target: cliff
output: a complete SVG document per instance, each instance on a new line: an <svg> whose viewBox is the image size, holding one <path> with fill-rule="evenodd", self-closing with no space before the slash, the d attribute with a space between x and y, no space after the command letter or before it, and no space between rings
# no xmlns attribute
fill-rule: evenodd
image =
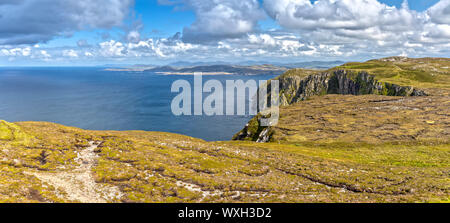
<svg viewBox="0 0 450 223"><path fill-rule="evenodd" d="M409 96L424 96L438 91L437 89L446 89L450 88L450 76L447 68L450 60L441 58L435 58L413 59L397 57L376 60L372 60L365 63L350 63L324 71L320 71L297 69L291 70L276 78L279 82L280 96L280 104L283 106L291 105L308 99L313 96L321 96L330 94L351 95L369 95L400 96L404 97ZM258 142L266 142L270 141L273 134L273 128L262 127L258 124L262 115L258 115L251 120L244 128L233 137L233 140L250 140ZM404 83L412 84L409 86L403 86Z"/></svg>
<svg viewBox="0 0 450 223"><path fill-rule="evenodd" d="M423 96L427 94L422 90L416 89L410 86L401 86L394 84L384 82L380 82L375 79L375 76L371 75L364 71L356 72L345 70L335 70L337 71L326 72L310 75L304 78L297 76L287 76L278 78L280 85L281 106L282 105L286 106L306 99L315 95L338 94L349 95L357 95L372 94L390 96Z"/></svg>

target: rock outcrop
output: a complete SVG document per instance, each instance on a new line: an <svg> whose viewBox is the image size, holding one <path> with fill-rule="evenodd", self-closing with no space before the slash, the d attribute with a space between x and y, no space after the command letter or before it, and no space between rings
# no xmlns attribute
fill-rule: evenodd
<svg viewBox="0 0 450 223"><path fill-rule="evenodd" d="M424 91L416 89L413 87L396 85L377 81L375 77L365 72L356 73L351 71L342 70L338 70L333 72L325 72L305 77L295 76L279 77L280 89L280 95L281 105L286 106L306 99L310 96L331 94L356 95L373 94L391 96L423 96L427 94Z"/></svg>
<svg viewBox="0 0 450 223"><path fill-rule="evenodd" d="M259 114L250 120L248 124L239 132L235 135L234 134L233 140L247 140L259 142L269 142L273 133L273 132L270 127L264 127L260 125L260 121L263 116Z"/></svg>

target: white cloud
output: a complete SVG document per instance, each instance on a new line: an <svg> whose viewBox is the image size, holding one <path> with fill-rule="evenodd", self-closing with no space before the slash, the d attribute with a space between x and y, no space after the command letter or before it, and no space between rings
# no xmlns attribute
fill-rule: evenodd
<svg viewBox="0 0 450 223"><path fill-rule="evenodd" d="M48 59L52 57L46 50L41 50L40 52L41 56L45 59Z"/></svg>
<svg viewBox="0 0 450 223"><path fill-rule="evenodd" d="M376 0L320 0L313 3L309 0L265 0L264 3L265 8L269 15L277 21L283 26L292 29L316 30L321 29L335 29L362 30L373 27L379 27L387 30L392 29L403 28L414 26L417 16L415 12L408 9L407 4L403 4L402 8L398 9L381 3Z"/></svg>
<svg viewBox="0 0 450 223"><path fill-rule="evenodd" d="M279 54L285 56L291 55L292 56L309 55L313 55L317 52L315 47L308 45L304 43L300 42L300 38L292 35L279 35L273 36L269 34L265 33L266 34L252 34L248 35L248 42L253 46L248 46L248 48L256 49L259 48L265 49L265 52L270 52L270 54L275 55Z"/></svg>
<svg viewBox="0 0 450 223"><path fill-rule="evenodd" d="M68 57L74 58L78 58L78 53L76 51L72 50L64 50L63 52L63 56Z"/></svg>
<svg viewBox="0 0 450 223"><path fill-rule="evenodd" d="M127 36L127 38L128 42L137 43L141 40L140 33L136 30L132 30L134 31L130 31Z"/></svg>
<svg viewBox="0 0 450 223"><path fill-rule="evenodd" d="M449 25L450 23L450 0L442 0L436 4L429 9L427 10L427 14L430 18L433 23L441 24L445 24Z"/></svg>
<svg viewBox="0 0 450 223"><path fill-rule="evenodd" d="M265 14L258 1L254 0L186 0L182 2L186 5L185 6L193 10L196 15L196 21L188 27L185 27L183 31L183 40L186 42L194 43L214 41L224 39L241 37L249 33L254 31L258 21L261 19L265 18Z"/></svg>
<svg viewBox="0 0 450 223"><path fill-rule="evenodd" d="M18 56L27 57L31 55L31 51L32 52L30 47L25 47L23 48L17 48L7 49L5 48L0 51L3 56L16 57Z"/></svg>
<svg viewBox="0 0 450 223"><path fill-rule="evenodd" d="M392 7L375 0L318 0L313 3L309 0L264 0L264 7L268 14L283 27L291 32L299 34L304 42L310 42L316 44L329 46L329 56L337 55L364 54L378 55L409 50L418 53L423 53L427 51L431 54L436 53L436 49L444 44L449 43L450 35L450 0L442 0L425 12L419 12L409 9L407 2L405 0L400 8Z"/></svg>
<svg viewBox="0 0 450 223"><path fill-rule="evenodd" d="M441 0L438 4L423 12L412 11L405 2L400 8L388 6L376 0L318 0L313 3L309 0L262 0L263 5L257 0L165 0L160 3L194 11L196 18L192 24L184 28L183 32L167 38L147 38L142 30L143 24L139 21L124 29L124 34L115 39L95 44L89 44L84 40L77 41L77 47L60 47L50 48L44 43L40 48L13 44L0 46L0 56L17 60L27 57L41 59L60 59L97 60L101 61L116 60L187 60L193 59L202 60L282 60L282 61L339 59L350 58L371 58L405 54L417 56L450 56L450 0ZM76 18L69 20L71 29L50 33L61 35L89 27L93 28L120 24L125 11L117 9L121 12L112 12L111 18L97 18L104 21L93 21L87 18ZM278 23L279 27L262 30L257 23L268 16ZM107 10L112 10L118 6L120 0L109 0L115 6ZM38 39L40 33L34 33L29 36ZM8 4L8 8L27 4L23 3L14 5ZM92 6L79 6L79 2L73 4L79 8ZM75 23L77 28L72 27L72 21L80 21ZM5 35L0 32L0 43ZM0 11L6 5L0 5ZM41 0L47 3L52 0ZM32 2L37 0L25 0ZM0 31L6 28L0 27Z"/></svg>
<svg viewBox="0 0 450 223"><path fill-rule="evenodd" d="M67 36L72 34L77 31L88 29L102 28L106 29L122 25L123 20L129 15L130 8L135 0L35 0L10 1L10 4L0 4L0 45L15 44L34 44L40 42L45 42L50 40L57 36Z"/></svg>
<svg viewBox="0 0 450 223"><path fill-rule="evenodd" d="M277 44L277 40L276 40L271 36L268 34L262 34L258 35L252 34L248 36L248 38L249 42L253 44L258 44L268 46L274 46Z"/></svg>
<svg viewBox="0 0 450 223"><path fill-rule="evenodd" d="M185 53L198 47L200 47L189 43L185 43L178 39L165 38L159 39L154 39L151 38L134 43L133 42L125 43L119 42L112 40L105 42L99 44L100 48L99 50L100 54L104 57L147 57L168 58L178 56L180 56Z"/></svg>
<svg viewBox="0 0 450 223"><path fill-rule="evenodd" d="M117 42L113 40L111 40L109 41L100 43L100 48L99 50L101 55L105 57L118 57L125 56L127 53L125 46L120 42Z"/></svg>
<svg viewBox="0 0 450 223"><path fill-rule="evenodd" d="M424 30L422 33L422 39L426 42L433 42L442 39L448 42L450 38L450 25L446 24L436 24L430 23L432 24L427 24L424 26Z"/></svg>

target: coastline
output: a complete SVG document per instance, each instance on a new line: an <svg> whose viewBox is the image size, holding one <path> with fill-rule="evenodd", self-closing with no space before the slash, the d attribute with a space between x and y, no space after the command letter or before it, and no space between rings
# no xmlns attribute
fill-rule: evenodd
<svg viewBox="0 0 450 223"><path fill-rule="evenodd" d="M189 76L195 75L199 73L200 73L205 76L225 75L238 75L237 73L221 72L155 72L156 74L163 75L172 75Z"/></svg>

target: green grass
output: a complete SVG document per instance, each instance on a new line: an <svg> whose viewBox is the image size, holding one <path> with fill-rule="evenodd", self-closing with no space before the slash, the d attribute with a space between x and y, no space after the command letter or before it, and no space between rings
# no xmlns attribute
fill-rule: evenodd
<svg viewBox="0 0 450 223"><path fill-rule="evenodd" d="M427 58L413 59L409 58L402 60L398 59L395 61L391 61L388 59L372 60L362 63L349 63L330 69L329 71L341 69L356 71L365 71L372 75L374 75L376 79L382 82L387 82L400 85L407 85L422 88L450 88L450 70L447 68L450 67L450 60L446 58Z"/></svg>
<svg viewBox="0 0 450 223"><path fill-rule="evenodd" d="M450 99L447 90L449 73L443 67L448 66L448 59L398 59L394 62L375 60L364 63L350 63L334 69L363 70L375 75L378 80L394 84L410 85L434 89L443 94L424 97L389 97L377 95L352 96L334 95L316 96L290 106L281 107L279 125L271 128L272 139L271 143L257 143L250 141L206 142L200 139L170 133L135 131L91 131L44 122L30 122L10 123L0 120L0 202L73 202L62 189L41 181L30 173L44 173L49 174L74 170L80 164L75 161L78 153L88 147L91 141L102 142L95 151L98 157L91 171L97 184L117 187L123 194L119 202L359 202L448 202L450 197L450 144L448 140L449 125L448 110ZM296 81L318 71L297 69L286 72L282 77L289 77ZM256 140L262 130L256 118L249 122L248 130L254 133L248 140ZM45 162L42 162L42 153L46 154Z"/></svg>
<svg viewBox="0 0 450 223"><path fill-rule="evenodd" d="M58 171L63 167L67 170L76 165L72 160L76 157L75 152L92 140L98 140L103 142L96 152L100 155L97 164L93 169L95 180L99 183L118 187L124 195L121 202L436 202L445 200L449 192L447 171L450 167L449 161L450 145L439 141L365 142L316 142L312 141L260 143L240 141L220 142L206 142L199 139L168 133L132 131L128 132L89 131L48 123L26 122L15 124L20 132L35 137L38 148L45 148L51 155L46 165L49 170ZM0 163L2 169L0 193L0 199L5 202L69 202L60 191L50 185L46 185L26 172L46 172L35 160L41 150L18 145L11 146L11 141L2 141L2 148L13 148L6 153L1 151L1 157L11 160L18 159L23 165L14 165L12 161ZM180 186L180 182L195 185L200 191ZM28 184L17 184L20 180Z"/></svg>

